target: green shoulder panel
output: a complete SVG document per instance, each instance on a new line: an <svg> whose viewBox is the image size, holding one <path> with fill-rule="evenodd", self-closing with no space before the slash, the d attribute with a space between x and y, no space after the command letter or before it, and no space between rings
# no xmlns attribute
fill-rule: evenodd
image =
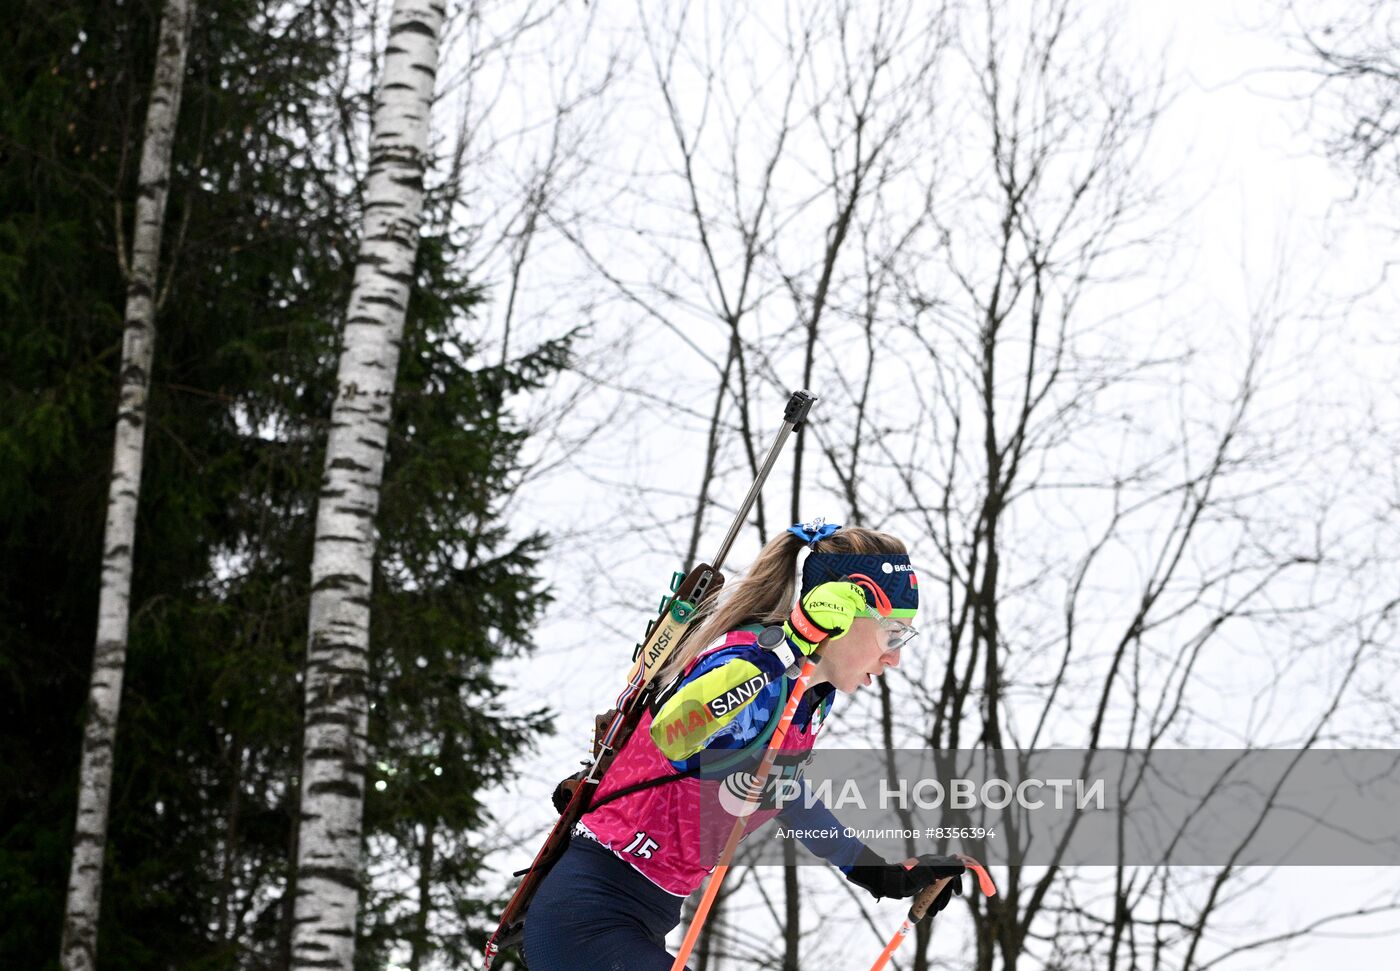
<svg viewBox="0 0 1400 971"><path fill-rule="evenodd" d="M770 682L764 672L749 661L737 658L727 662L680 687L656 713L650 730L652 739L663 754L673 761L683 760L699 752L711 737L731 722L736 716Z"/></svg>

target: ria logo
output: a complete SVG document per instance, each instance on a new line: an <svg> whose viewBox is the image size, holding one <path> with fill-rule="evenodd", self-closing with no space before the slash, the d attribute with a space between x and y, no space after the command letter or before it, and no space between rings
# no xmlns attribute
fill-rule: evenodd
<svg viewBox="0 0 1400 971"><path fill-rule="evenodd" d="M781 808L781 804L777 801L783 792L803 791L803 765L805 758L792 759L791 753L787 759L780 758L768 775L763 785L759 786L757 775L747 770L739 770L729 774L721 781L717 795L719 804L724 811L735 818L745 818L758 811L770 811Z"/></svg>
<svg viewBox="0 0 1400 971"><path fill-rule="evenodd" d="M725 812L736 818L746 818L759 809L764 795L764 786L759 785L757 776L751 772L740 771L727 776L722 782L718 792L718 800Z"/></svg>

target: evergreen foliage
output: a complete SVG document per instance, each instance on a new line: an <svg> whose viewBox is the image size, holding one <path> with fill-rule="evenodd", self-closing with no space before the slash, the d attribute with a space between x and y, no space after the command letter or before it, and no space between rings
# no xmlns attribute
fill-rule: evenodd
<svg viewBox="0 0 1400 971"><path fill-rule="evenodd" d="M117 751L99 951L104 968L285 966L299 762L301 683L315 499L359 218L356 177L341 136L365 104L343 88L348 18L336 4L283 5L230 0L199 6L174 161L138 535L129 658ZM56 967L86 682L92 652L101 532L115 408L124 285L117 256L117 206L127 223L160 10L157 2L61 0L30 8L0 61L0 429L0 759L5 783L0 812L0 967ZM462 327L481 294L458 271L463 256L440 215L420 247L383 493L373 612L371 783L365 814L370 866L364 898L362 966L381 967L389 955L460 959L483 944L488 905L476 884L482 789L502 779L508 760L548 725L542 712L508 716L495 701L492 661L528 649L530 628L546 598L534 575L544 538L512 538L495 513L525 434L509 420L508 400L566 364L567 341L546 345L504 366L479 367Z"/></svg>

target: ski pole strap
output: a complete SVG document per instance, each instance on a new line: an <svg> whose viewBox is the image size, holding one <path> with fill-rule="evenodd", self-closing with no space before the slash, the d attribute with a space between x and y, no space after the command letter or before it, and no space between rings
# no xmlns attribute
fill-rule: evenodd
<svg viewBox="0 0 1400 971"><path fill-rule="evenodd" d="M962 860L969 870L973 871L978 881L980 891L984 896L989 897L995 896L999 892L986 868L976 860L963 854L955 854Z"/></svg>

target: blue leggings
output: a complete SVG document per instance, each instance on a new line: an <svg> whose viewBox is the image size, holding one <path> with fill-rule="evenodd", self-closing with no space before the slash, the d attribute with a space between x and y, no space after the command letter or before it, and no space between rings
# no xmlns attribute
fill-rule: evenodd
<svg viewBox="0 0 1400 971"><path fill-rule="evenodd" d="M529 971L669 971L675 958L664 947L665 935L679 923L682 900L660 889L609 850L590 839L576 836L538 889L529 907L525 924L524 955Z"/></svg>

